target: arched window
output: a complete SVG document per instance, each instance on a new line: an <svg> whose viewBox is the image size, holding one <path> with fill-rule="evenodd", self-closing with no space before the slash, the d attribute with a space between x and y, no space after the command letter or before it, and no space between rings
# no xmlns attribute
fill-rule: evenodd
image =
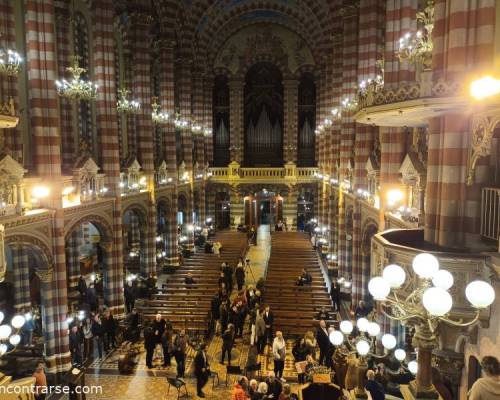
<svg viewBox="0 0 500 400"><path fill-rule="evenodd" d="M87 72L81 76L84 79L89 79L90 65L89 36L88 25L86 20L82 13L76 12L73 19L73 32L74 54L79 57L79 63L80 67L85 68ZM85 141L91 154L95 157L94 135L93 133L94 129L93 122L92 107L90 102L86 100L80 100L78 106L78 110L77 114L78 118L78 143Z"/></svg>
<svg viewBox="0 0 500 400"><path fill-rule="evenodd" d="M313 76L309 73L306 73L301 76L298 92L298 141L297 145L298 151L298 166L303 166L305 167L314 166L315 162L315 137L314 133L315 129L316 111L316 89Z"/></svg>
<svg viewBox="0 0 500 400"><path fill-rule="evenodd" d="M220 75L215 78L215 82L213 90L213 116L214 138L213 142L214 150L214 166L227 166L230 161L230 154L229 150L230 142L229 132L230 126L230 120L229 116L230 106L229 88L226 76Z"/></svg>

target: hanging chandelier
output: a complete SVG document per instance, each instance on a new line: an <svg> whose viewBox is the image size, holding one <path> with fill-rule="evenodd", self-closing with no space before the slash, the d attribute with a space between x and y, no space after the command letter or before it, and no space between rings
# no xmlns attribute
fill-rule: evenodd
<svg viewBox="0 0 500 400"><path fill-rule="evenodd" d="M21 56L15 51L10 49L0 48L0 74L11 76L17 76L20 71L22 62L23 60Z"/></svg>
<svg viewBox="0 0 500 400"><path fill-rule="evenodd" d="M118 90L119 99L117 101L117 110L119 113L130 114L135 114L139 113L141 108L140 103L136 100L128 100L128 96L131 92L124 88Z"/></svg>
<svg viewBox="0 0 500 400"><path fill-rule="evenodd" d="M96 98L97 94L98 85L88 80L81 79L81 75L87 73L86 69L79 66L79 56L73 56L71 66L65 69L70 72L72 76L72 80L68 81L64 79L62 81L56 80L57 91L60 96L78 100L92 100Z"/></svg>
<svg viewBox="0 0 500 400"><path fill-rule="evenodd" d="M406 60L411 63L420 63L426 68L431 67L433 46L432 37L432 33L434 26L434 6L432 1L428 1L427 5L423 11L417 12L416 16L417 24L423 26L423 29L418 30L415 34L408 32L399 39L399 48L396 52L397 57L399 58L400 62Z"/></svg>
<svg viewBox="0 0 500 400"><path fill-rule="evenodd" d="M157 102L157 97L153 97L152 108L152 117L153 123L157 125L166 123L167 122L169 118L169 114L164 112L160 112L160 106Z"/></svg>

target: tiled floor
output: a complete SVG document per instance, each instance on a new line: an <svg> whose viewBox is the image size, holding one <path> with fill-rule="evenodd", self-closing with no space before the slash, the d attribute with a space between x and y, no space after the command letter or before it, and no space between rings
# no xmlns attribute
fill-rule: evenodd
<svg viewBox="0 0 500 400"><path fill-rule="evenodd" d="M257 236L257 246L250 246L246 259L250 259L251 269L247 274L246 281L247 284L255 285L258 280L265 275L270 254L271 247L270 226L268 225L262 225L258 227Z"/></svg>

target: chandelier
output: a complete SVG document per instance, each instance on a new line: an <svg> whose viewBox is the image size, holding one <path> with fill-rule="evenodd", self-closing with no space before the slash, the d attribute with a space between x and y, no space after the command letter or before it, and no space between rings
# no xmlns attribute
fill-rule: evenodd
<svg viewBox="0 0 500 400"><path fill-rule="evenodd" d="M169 114L164 112L160 112L160 106L157 102L157 97L153 97L152 108L152 119L154 124L158 125L163 124L167 122L169 118Z"/></svg>
<svg viewBox="0 0 500 400"><path fill-rule="evenodd" d="M434 26L434 6L432 1L429 1L423 12L417 12L416 16L417 24L423 25L423 29L419 30L414 34L409 32L399 39L399 48L396 52L397 57L399 58L400 62L406 60L411 63L420 63L426 68L431 67L433 46L432 37L432 33Z"/></svg>
<svg viewBox="0 0 500 400"><path fill-rule="evenodd" d="M184 130L186 130L190 128L190 125L188 121L180 117L180 114L177 114L175 119L174 120L174 126L177 128Z"/></svg>
<svg viewBox="0 0 500 400"><path fill-rule="evenodd" d="M329 338L331 343L338 348L339 351L345 355L356 352L359 356L359 362L357 372L357 385L355 391L356 397L364 397L364 378L368 364L366 359L368 356L379 357L373 353L376 346L376 338L380 335L381 331L380 325L365 318L359 318L356 322L356 326L359 333L356 337L351 336L355 327L352 322L348 320L341 321L339 327L341 331L335 330L329 333ZM397 360L401 362L405 360L407 356L405 351L399 348L395 349L397 344L397 340L395 336L391 334L383 334L381 337L381 342L384 348L388 351L394 350L394 355ZM414 361L409 362L414 364ZM412 368L415 365L411 364Z"/></svg>
<svg viewBox="0 0 500 400"><path fill-rule="evenodd" d="M20 71L22 62L23 60L21 56L15 51L8 49L0 48L0 74L11 76L17 76Z"/></svg>
<svg viewBox="0 0 500 400"><path fill-rule="evenodd" d="M30 312L24 316L19 314L14 316L9 324L5 323L0 326L0 356L12 352L21 341L21 337L19 332L24 325L27 318L32 318ZM0 311L0 323L2 323L5 317L4 313Z"/></svg>
<svg viewBox="0 0 500 400"><path fill-rule="evenodd" d="M204 128L203 131L205 136L208 137L212 135L212 129L208 128Z"/></svg>
<svg viewBox="0 0 500 400"><path fill-rule="evenodd" d="M65 69L72 74L72 78L70 81L62 80L63 81L56 80L57 91L60 96L78 100L92 100L96 98L97 94L98 85L88 80L81 79L81 75L87 73L86 69L79 66L79 56L73 56L71 66Z"/></svg>
<svg viewBox="0 0 500 400"><path fill-rule="evenodd" d="M441 323L459 327L464 327L472 325L478 321L481 310L490 306L495 298L495 292L490 284L481 280L476 280L469 283L464 291L467 299L475 310L475 316L468 321L451 319L448 315L453 305L453 300L448 290L453 286L454 280L452 274L446 270L440 269L439 262L436 257L428 253L422 253L415 257L412 264L413 270L418 277L415 285L411 279L406 288L402 289L406 279L406 273L403 268L396 264L392 264L385 267L381 277L374 277L369 281L368 290L381 307L382 313L389 318L414 327L415 331L412 345L418 349L418 365L416 379L410 383L410 389L416 397L437 398L437 392L431 382L431 358L432 350L438 346L437 337L439 333L438 329Z"/></svg>
<svg viewBox="0 0 500 400"><path fill-rule="evenodd" d="M130 114L136 114L140 112L141 107L139 102L135 100L128 100L128 96L131 92L124 88L118 89L119 98L117 102L117 110L119 113Z"/></svg>

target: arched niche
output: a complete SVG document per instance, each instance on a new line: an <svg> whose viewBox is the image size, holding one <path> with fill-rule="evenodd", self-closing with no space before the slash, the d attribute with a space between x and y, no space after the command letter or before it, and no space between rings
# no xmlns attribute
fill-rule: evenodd
<svg viewBox="0 0 500 400"><path fill-rule="evenodd" d="M315 165L315 143L316 99L316 87L312 73L306 72L301 75L298 90L298 108L297 161L297 166L304 167L310 167Z"/></svg>
<svg viewBox="0 0 500 400"><path fill-rule="evenodd" d="M214 78L213 97L213 143L214 149L213 160L214 166L227 166L230 162L230 122L230 96L228 80L226 75L219 75Z"/></svg>

